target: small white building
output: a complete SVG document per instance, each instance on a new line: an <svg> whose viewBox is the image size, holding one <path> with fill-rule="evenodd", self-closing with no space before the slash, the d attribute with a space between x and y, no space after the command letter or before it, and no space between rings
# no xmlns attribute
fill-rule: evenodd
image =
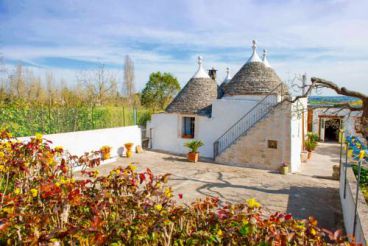
<svg viewBox="0 0 368 246"><path fill-rule="evenodd" d="M345 136L358 136L362 137L360 130L360 123L362 111L352 111L346 108L333 107L318 105L308 106L308 131L316 133L319 137L320 141L329 142L337 142L339 139L339 129L345 129Z"/></svg>
<svg viewBox="0 0 368 246"><path fill-rule="evenodd" d="M184 143L194 139L204 141L204 146L200 148L200 157L212 158L217 162L227 164L273 170L278 169L282 163L288 164L293 172L298 170L301 162L300 154L303 148L304 136L306 132L306 99L302 99L293 103L283 100L289 98L287 87L268 63L265 51L262 60L257 54L255 41L253 41L252 54L248 60L232 79L228 73L220 87L215 80L215 70L210 70L210 75L204 70L201 56L198 61L199 68L192 77L167 108L164 113L154 114L151 120L147 125L148 135L152 149L161 150L178 154L185 154L189 151L184 147Z"/></svg>

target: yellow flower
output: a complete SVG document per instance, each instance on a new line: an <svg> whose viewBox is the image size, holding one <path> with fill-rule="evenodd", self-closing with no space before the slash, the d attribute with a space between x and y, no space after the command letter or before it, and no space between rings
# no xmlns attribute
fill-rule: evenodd
<svg viewBox="0 0 368 246"><path fill-rule="evenodd" d="M161 211L162 209L162 205L161 204L157 204L153 207L158 211Z"/></svg>
<svg viewBox="0 0 368 246"><path fill-rule="evenodd" d="M61 183L60 185L60 182L56 182L55 185L58 187L60 187Z"/></svg>
<svg viewBox="0 0 368 246"><path fill-rule="evenodd" d="M37 197L38 193L38 190L33 188L33 189L30 190L30 191L32 195L32 197Z"/></svg>
<svg viewBox="0 0 368 246"><path fill-rule="evenodd" d="M217 232L217 236L221 237L223 234L222 230L220 228Z"/></svg>
<svg viewBox="0 0 368 246"><path fill-rule="evenodd" d="M0 158L3 158L5 156L4 152L1 151L0 154Z"/></svg>
<svg viewBox="0 0 368 246"><path fill-rule="evenodd" d="M9 214L12 214L14 211L14 207L13 206L11 207L7 207L3 208L3 211Z"/></svg>
<svg viewBox="0 0 368 246"><path fill-rule="evenodd" d="M169 198L173 196L170 188L166 188L164 192L165 196Z"/></svg>
<svg viewBox="0 0 368 246"><path fill-rule="evenodd" d="M118 169L115 171L117 175L120 174L120 170Z"/></svg>
<svg viewBox="0 0 368 246"><path fill-rule="evenodd" d="M252 199L248 199L247 202L248 207L252 209L254 208L258 208L262 205L261 204L257 202L255 198L250 198Z"/></svg>
<svg viewBox="0 0 368 246"><path fill-rule="evenodd" d="M0 172L4 172L5 170L5 166L4 165L0 165Z"/></svg>
<svg viewBox="0 0 368 246"><path fill-rule="evenodd" d="M17 195L21 193L21 192L20 188L16 188L14 191L15 194Z"/></svg>
<svg viewBox="0 0 368 246"><path fill-rule="evenodd" d="M314 228L311 228L310 232L312 235L316 235L317 232L316 231Z"/></svg>
<svg viewBox="0 0 368 246"><path fill-rule="evenodd" d="M35 135L35 139L40 140L42 140L43 136L41 133L36 133Z"/></svg>
<svg viewBox="0 0 368 246"><path fill-rule="evenodd" d="M137 167L131 164L129 164L130 169L133 171L134 171L138 168Z"/></svg>
<svg viewBox="0 0 368 246"><path fill-rule="evenodd" d="M359 158L360 160L364 158L365 156L365 151L363 150L361 150L359 156Z"/></svg>

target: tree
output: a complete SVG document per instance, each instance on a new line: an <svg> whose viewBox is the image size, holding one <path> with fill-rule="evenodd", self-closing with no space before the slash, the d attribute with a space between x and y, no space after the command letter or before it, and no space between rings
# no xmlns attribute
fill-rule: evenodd
<svg viewBox="0 0 368 246"><path fill-rule="evenodd" d="M86 95L86 99L90 104L94 106L99 105L103 105L116 90L116 81L113 75L106 71L104 64L99 64L98 69L97 69L91 73L83 74L79 80L85 88Z"/></svg>
<svg viewBox="0 0 368 246"><path fill-rule="evenodd" d="M125 57L124 70L124 76L123 91L123 95L125 95L127 97L129 105L134 104L135 85L134 80L134 64L132 60L129 55L126 55Z"/></svg>
<svg viewBox="0 0 368 246"><path fill-rule="evenodd" d="M311 77L311 85L303 85L304 93L300 96L295 97L292 101L293 103L300 98L308 96L312 91L313 89L326 88L334 90L337 94L347 96L358 98L362 101L362 106L354 107L348 103L341 105L341 108L347 108L352 111L362 111L361 124L362 129L361 130L363 136L368 140L368 96L360 92L350 90L344 87L340 87L333 82L321 78Z"/></svg>
<svg viewBox="0 0 368 246"><path fill-rule="evenodd" d="M180 89L180 85L178 81L174 76L169 73L156 72L150 74L149 80L146 85L142 92L141 99L141 104L153 110L153 112L161 110L164 110L178 92Z"/></svg>

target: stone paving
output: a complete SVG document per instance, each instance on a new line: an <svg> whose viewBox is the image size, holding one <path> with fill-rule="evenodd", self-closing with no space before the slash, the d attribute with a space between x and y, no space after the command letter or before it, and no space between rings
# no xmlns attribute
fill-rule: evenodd
<svg viewBox="0 0 368 246"><path fill-rule="evenodd" d="M281 211L291 213L298 218L306 218L311 215L316 217L322 226L329 229L343 228L342 217L338 189L338 181L331 179L333 165L339 162L339 144L321 143L308 162L304 163L299 173L286 175L281 175L275 172L263 170L215 164L209 161L203 161L196 163L187 162L185 157L164 153L149 151L139 154L135 154L131 159L120 158L114 163L103 165L98 168L102 175L106 174L115 167L121 165L126 165L133 162L137 164L139 171L149 167L155 174L172 173L170 184L173 188L175 195L182 192L184 202L189 202L205 196L217 196L224 202L243 202L247 199L253 197L262 203L266 212Z"/></svg>

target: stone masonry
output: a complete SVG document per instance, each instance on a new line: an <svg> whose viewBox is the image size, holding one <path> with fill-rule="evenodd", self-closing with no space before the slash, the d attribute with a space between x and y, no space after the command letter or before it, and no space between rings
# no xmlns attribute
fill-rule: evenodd
<svg viewBox="0 0 368 246"><path fill-rule="evenodd" d="M250 129L247 134L242 136L232 145L216 158L216 162L233 165L272 170L277 170L283 161L290 166L291 154L291 135L290 131L291 113L291 103L284 102L283 104L278 106L263 119ZM268 147L268 141L270 140L277 141L277 147L276 149Z"/></svg>

